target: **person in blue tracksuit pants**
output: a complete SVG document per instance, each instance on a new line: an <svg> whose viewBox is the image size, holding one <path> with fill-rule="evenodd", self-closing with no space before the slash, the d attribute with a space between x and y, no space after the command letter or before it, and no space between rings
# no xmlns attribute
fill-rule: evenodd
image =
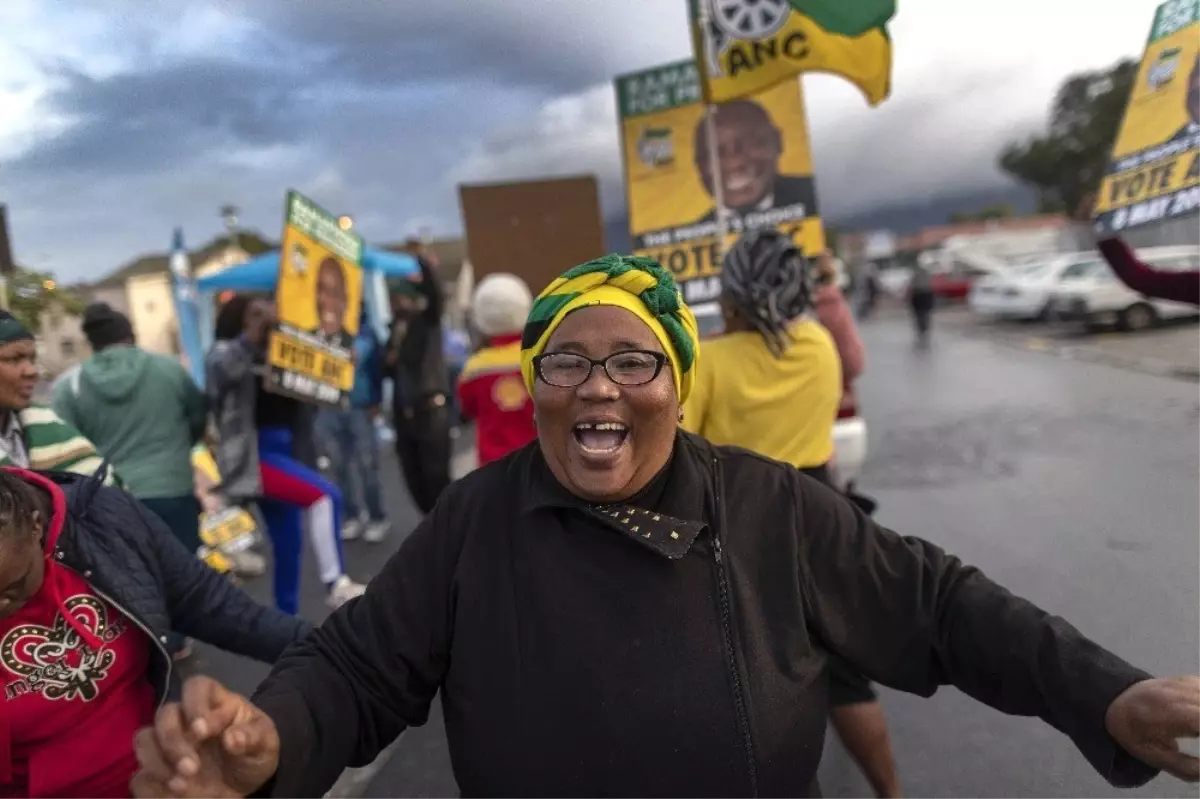
<svg viewBox="0 0 1200 799"><path fill-rule="evenodd" d="M331 460L333 476L342 492L345 512L341 529L342 540L351 540L361 536L369 543L378 543L386 537L390 527L383 504L379 475L379 449L375 424L382 398L382 348L364 313L354 343L356 358L354 384L349 396L349 407L345 409L327 408L320 410L317 419L317 432L324 452ZM355 500L356 484L361 491L362 504Z"/></svg>
<svg viewBox="0 0 1200 799"><path fill-rule="evenodd" d="M340 536L341 492L309 464L316 458L305 457L312 416L303 402L265 390L263 383L265 347L274 312L268 301L236 296L222 309L217 322L216 343L206 358L207 387L220 438L214 452L223 478L221 491L229 501L241 503L257 502L273 544L276 607L293 614L298 612L303 538L306 525L317 562L319 574L328 591L328 603L335 607L362 593L364 587L345 575Z"/></svg>

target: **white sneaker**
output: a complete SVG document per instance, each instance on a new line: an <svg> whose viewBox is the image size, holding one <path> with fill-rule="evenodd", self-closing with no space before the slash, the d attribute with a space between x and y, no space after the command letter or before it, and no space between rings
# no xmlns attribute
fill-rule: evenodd
<svg viewBox="0 0 1200 799"><path fill-rule="evenodd" d="M363 540L369 543L380 543L386 538L391 529L390 522L386 520L372 521L366 525L363 535Z"/></svg>
<svg viewBox="0 0 1200 799"><path fill-rule="evenodd" d="M327 604L335 609L352 599L361 596L364 592L367 586L353 582L347 575L340 575L331 587L327 596Z"/></svg>
<svg viewBox="0 0 1200 799"><path fill-rule="evenodd" d="M261 555L247 548L230 556L235 574L242 577L260 577L266 572L266 559Z"/></svg>
<svg viewBox="0 0 1200 799"><path fill-rule="evenodd" d="M363 521L358 518L354 518L345 522L342 527L341 536L343 541L349 541L358 539L362 534L364 527Z"/></svg>

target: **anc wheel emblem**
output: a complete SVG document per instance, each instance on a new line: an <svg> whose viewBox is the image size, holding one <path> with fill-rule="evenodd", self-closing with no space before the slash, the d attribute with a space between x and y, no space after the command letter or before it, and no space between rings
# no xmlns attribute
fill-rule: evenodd
<svg viewBox="0 0 1200 799"><path fill-rule="evenodd" d="M785 24L792 10L787 0L710 0L713 20L720 28L732 38L747 40L759 40L767 38L778 32Z"/></svg>

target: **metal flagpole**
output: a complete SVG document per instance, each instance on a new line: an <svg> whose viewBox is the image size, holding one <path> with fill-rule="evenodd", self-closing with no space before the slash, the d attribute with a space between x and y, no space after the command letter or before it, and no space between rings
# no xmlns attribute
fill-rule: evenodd
<svg viewBox="0 0 1200 799"><path fill-rule="evenodd" d="M717 105L708 101L708 91L703 92L706 100L705 111L705 129L710 173L712 177L712 192L716 207L718 246L718 254L722 259L726 251L725 242L728 231L728 221L723 200L723 189L720 170L719 144L717 140L716 125ZM698 21L701 29L700 46L702 51L698 60L701 66L703 86L707 87L710 54L715 55L710 33L710 22L711 0L697 0L699 8Z"/></svg>

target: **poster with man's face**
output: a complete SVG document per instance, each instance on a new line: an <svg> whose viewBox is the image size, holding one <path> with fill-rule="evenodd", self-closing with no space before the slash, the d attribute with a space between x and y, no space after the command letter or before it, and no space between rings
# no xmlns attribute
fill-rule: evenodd
<svg viewBox="0 0 1200 799"><path fill-rule="evenodd" d="M718 298L720 261L719 218L723 217L729 245L744 230L774 227L789 233L806 252L814 255L824 249L824 234L818 208L804 104L799 81L788 81L755 95L718 106L711 124L707 124L694 60L689 60L619 78L616 84L621 119L626 186L634 251L657 260L673 272L689 305L709 303Z"/></svg>
<svg viewBox="0 0 1200 799"><path fill-rule="evenodd" d="M326 405L341 405L354 380L353 341L358 332L363 286L361 267L362 243L357 234L340 228L335 218L298 193L289 192L276 295L278 323L271 336L269 389L304 400Z"/></svg>
<svg viewBox="0 0 1200 799"><path fill-rule="evenodd" d="M1200 0L1171 0L1158 6L1147 45L1114 146L1109 167L1098 193L1096 205L1096 227L1101 234L1118 234L1125 230L1200 212Z"/></svg>

